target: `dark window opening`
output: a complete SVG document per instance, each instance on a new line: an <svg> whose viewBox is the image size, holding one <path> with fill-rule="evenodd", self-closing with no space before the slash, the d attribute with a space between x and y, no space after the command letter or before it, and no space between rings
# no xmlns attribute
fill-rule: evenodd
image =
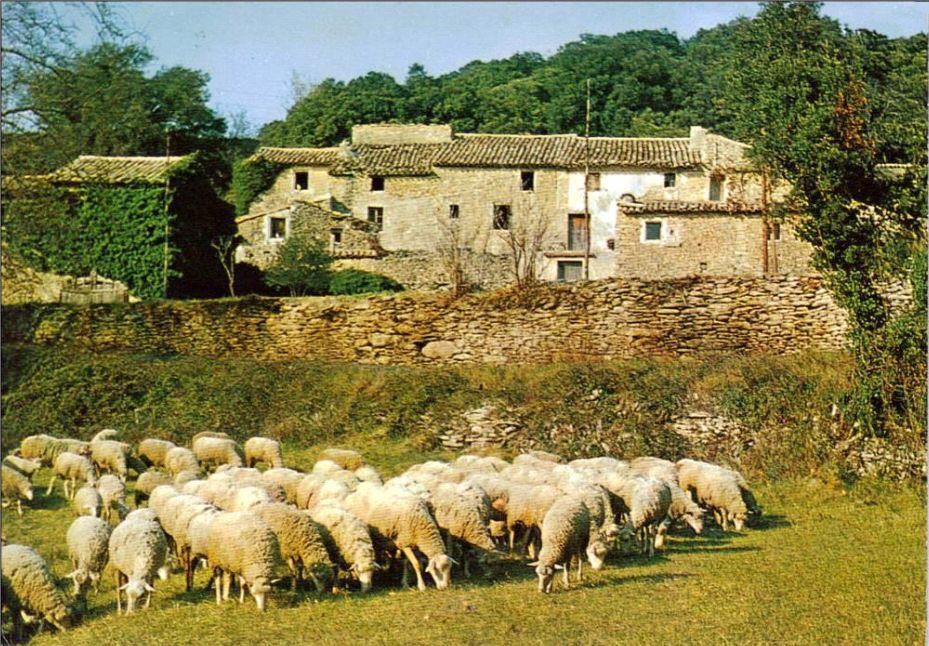
<svg viewBox="0 0 929 646"><path fill-rule="evenodd" d="M635 203L636 199L634 195L630 193L626 193L621 195L620 200L622 202L626 202Z"/></svg>
<svg viewBox="0 0 929 646"><path fill-rule="evenodd" d="M449 219L459 219L459 205L455 204L451 204L449 207Z"/></svg>
<svg viewBox="0 0 929 646"><path fill-rule="evenodd" d="M524 191L530 191L534 190L534 172L530 171L521 171L521 189Z"/></svg>
<svg viewBox="0 0 929 646"><path fill-rule="evenodd" d="M286 218L270 217L269 234L270 239L283 239L286 235Z"/></svg>
<svg viewBox="0 0 929 646"><path fill-rule="evenodd" d="M341 243L342 239L342 229L331 229L331 240L333 245L337 245Z"/></svg>
<svg viewBox="0 0 929 646"><path fill-rule="evenodd" d="M494 205L493 218L493 228L497 230L508 230L510 227L511 209L510 205Z"/></svg>
<svg viewBox="0 0 929 646"><path fill-rule="evenodd" d="M576 251L585 250L587 245L588 233L587 218L585 214L569 214L568 219L568 250Z"/></svg>
<svg viewBox="0 0 929 646"><path fill-rule="evenodd" d="M658 241L661 239L662 223L660 222L645 222L645 241Z"/></svg>
<svg viewBox="0 0 929 646"><path fill-rule="evenodd" d="M294 188L297 190L307 190L309 186L308 177L308 172L302 171L297 171L294 175Z"/></svg>
<svg viewBox="0 0 929 646"><path fill-rule="evenodd" d="M384 177L380 176L371 176L371 191L384 191L385 183Z"/></svg>
<svg viewBox="0 0 929 646"><path fill-rule="evenodd" d="M610 250L615 250L615 239L613 238L609 238L606 242L607 248Z"/></svg>
<svg viewBox="0 0 929 646"><path fill-rule="evenodd" d="M768 235L769 239L773 239L773 240L777 241L781 239L781 232L779 223L773 223L769 230Z"/></svg>
<svg viewBox="0 0 929 646"><path fill-rule="evenodd" d="M601 191L601 173L588 173L586 183L586 187L588 191Z"/></svg>
<svg viewBox="0 0 929 646"><path fill-rule="evenodd" d="M676 187L676 173L664 173L664 187L667 188Z"/></svg>
<svg viewBox="0 0 929 646"><path fill-rule="evenodd" d="M563 282L574 282L582 279L583 275L583 263L580 261L559 261L557 267L557 280Z"/></svg>
<svg viewBox="0 0 929 646"><path fill-rule="evenodd" d="M367 216L368 221L376 225L379 230L383 227L383 207L368 207L368 211Z"/></svg>
<svg viewBox="0 0 929 646"><path fill-rule="evenodd" d="M719 177L710 178L709 197L709 201L720 201L722 198L723 178Z"/></svg>

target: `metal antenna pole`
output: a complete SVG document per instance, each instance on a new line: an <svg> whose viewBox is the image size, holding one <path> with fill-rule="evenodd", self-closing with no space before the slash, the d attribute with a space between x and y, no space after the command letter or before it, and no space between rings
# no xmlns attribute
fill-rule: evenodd
<svg viewBox="0 0 929 646"><path fill-rule="evenodd" d="M585 162L584 185L584 207L586 231L585 235L584 274L585 280L589 280L590 276L589 267L591 244L591 220L589 208L589 190L590 162L590 149L589 145L591 104L590 93L590 79L586 79L586 106L585 129Z"/></svg>

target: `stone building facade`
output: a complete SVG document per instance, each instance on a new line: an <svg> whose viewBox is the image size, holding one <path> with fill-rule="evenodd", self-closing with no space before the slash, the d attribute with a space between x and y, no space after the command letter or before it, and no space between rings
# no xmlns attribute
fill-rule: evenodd
<svg viewBox="0 0 929 646"><path fill-rule="evenodd" d="M459 257L466 280L479 287L494 287L509 282L513 273L513 246L532 247L539 276L549 281L624 276L759 275L808 273L808 250L783 223L775 226L763 217L761 181L745 161L745 145L694 126L688 138L584 138L573 135L498 135L453 133L448 125L355 125L351 141L335 148L261 148L254 157L281 164L285 169L237 222L245 243L238 249L238 259L264 268L272 261L281 242L302 228L327 242L339 266L353 266L390 275L408 286L434 288L449 284L449 257Z"/></svg>

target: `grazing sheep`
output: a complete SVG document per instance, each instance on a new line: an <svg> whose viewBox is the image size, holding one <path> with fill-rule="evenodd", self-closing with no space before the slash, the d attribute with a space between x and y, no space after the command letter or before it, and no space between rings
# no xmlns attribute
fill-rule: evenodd
<svg viewBox="0 0 929 646"><path fill-rule="evenodd" d="M629 471L635 475L651 476L670 484L679 485L678 475L675 463L670 461L654 457L640 457L634 459L629 462Z"/></svg>
<svg viewBox="0 0 929 646"><path fill-rule="evenodd" d="M2 464L19 472L31 480L34 475L42 466L39 460L28 459L13 455L9 455L3 458Z"/></svg>
<svg viewBox="0 0 929 646"><path fill-rule="evenodd" d="M524 553L527 545L534 543L533 539L541 525L545 515L551 507L562 495L558 489L549 485L536 485L514 484L510 487L509 498L503 510L506 514L506 524L509 535L508 543L510 551L514 551L516 532L522 527L525 531L522 542L515 551L520 555Z"/></svg>
<svg viewBox="0 0 929 646"><path fill-rule="evenodd" d="M157 522L137 518L132 520L122 522L112 531L109 542L109 557L116 574L117 611L122 613L122 594L124 590L127 601L127 615L132 613L139 598L146 596L146 608L150 605L151 595L154 591L153 580L156 575L163 580L167 578L168 573L165 564L169 553L164 533Z"/></svg>
<svg viewBox="0 0 929 646"><path fill-rule="evenodd" d="M191 450L183 447L176 447L172 449L169 449L165 456L165 468L170 475L175 476L186 471L199 472L200 466L196 456Z"/></svg>
<svg viewBox="0 0 929 646"><path fill-rule="evenodd" d="M277 536L281 557L288 565L293 576L292 586L295 590L304 573L310 577L319 593L332 587L333 565L318 526L308 514L302 513L294 507L283 503L271 503L252 506L250 511L268 524Z"/></svg>
<svg viewBox="0 0 929 646"><path fill-rule="evenodd" d="M327 478L333 474L344 471L345 469L335 462L327 459L322 459L315 462L310 472Z"/></svg>
<svg viewBox="0 0 929 646"><path fill-rule="evenodd" d="M48 622L62 632L72 625L74 618L73 611L67 604L65 598L58 589L45 560L33 548L23 545L7 544L0 547L0 568L2 572L4 597L3 602L12 609L15 636L22 641L22 619L29 621L35 617Z"/></svg>
<svg viewBox="0 0 929 646"><path fill-rule="evenodd" d="M325 477L314 473L304 475L297 487L295 502L296 506L301 509L311 509L317 503L317 494L319 490L325 482Z"/></svg>
<svg viewBox="0 0 929 646"><path fill-rule="evenodd" d="M496 546L490 534L488 527L490 503L485 496L475 495L476 491L467 487L463 488L451 483L442 483L432 492L427 501L439 528L446 537L449 555L454 554L455 543L460 543L465 576L470 576L469 561L466 550L476 549L480 551L478 562L484 566L488 554L496 552Z"/></svg>
<svg viewBox="0 0 929 646"><path fill-rule="evenodd" d="M257 437L252 437L245 442L244 449L246 466L250 467L254 467L256 463L263 462L267 464L272 468L282 468L284 467L280 442L269 438Z"/></svg>
<svg viewBox="0 0 929 646"><path fill-rule="evenodd" d="M199 470L185 470L178 473L174 476L173 482L176 487L181 487L192 481L197 480L202 476Z"/></svg>
<svg viewBox="0 0 929 646"><path fill-rule="evenodd" d="M647 552L650 557L654 555L655 541L658 526L668 514L671 502L671 493L669 487L663 482L650 476L633 475L626 477L621 476L610 481L610 485L604 485L621 500L621 515L626 519L625 534L633 533L638 538L642 553Z"/></svg>
<svg viewBox="0 0 929 646"><path fill-rule="evenodd" d="M655 548L661 548L665 542L665 537L672 523L676 521L683 521L692 528L697 535L702 534L703 524L703 510L694 502L690 496L677 485L666 482L671 494L671 502L667 516L658 527L655 543Z"/></svg>
<svg viewBox="0 0 929 646"><path fill-rule="evenodd" d="M252 513L230 512L217 515L209 524L207 535L206 557L214 572L217 605L228 599L233 575L239 577L241 585L240 592L240 602L244 601L245 586L254 597L259 610L264 610L267 596L271 589L271 582L281 561L279 544L273 530L263 521Z"/></svg>
<svg viewBox="0 0 929 646"><path fill-rule="evenodd" d="M94 466L90 459L80 455L68 452L62 452L55 460L53 468L53 474L46 492L46 496L51 495L58 477L65 481L63 485L66 499L71 499L76 491L78 480L91 485L96 485L96 478Z"/></svg>
<svg viewBox="0 0 929 646"><path fill-rule="evenodd" d="M191 554L189 532L190 524L194 518L200 514L217 510L214 506L197 496L181 494L167 500L163 507L158 519L176 554L185 572L185 584L188 591L192 589L193 583L193 567L194 563Z"/></svg>
<svg viewBox="0 0 929 646"><path fill-rule="evenodd" d="M354 474L360 482L371 482L377 484L382 484L383 482L381 475L372 467L368 465L364 465L354 470Z"/></svg>
<svg viewBox="0 0 929 646"><path fill-rule="evenodd" d="M102 516L103 520L110 520L112 516L111 511L116 509L121 505L125 505L126 488L123 482L115 476L107 474L100 477L97 485L97 489L103 501Z"/></svg>
<svg viewBox="0 0 929 646"><path fill-rule="evenodd" d="M265 471L261 476L263 481L280 486L284 491L288 503L295 503L297 498L298 487L306 474L292 469L282 468L272 468Z"/></svg>
<svg viewBox="0 0 929 646"><path fill-rule="evenodd" d="M15 499L18 515L22 516L22 499L32 501L34 496L31 482L27 477L18 471L3 464L0 468L0 477L2 477L2 481L0 481L0 492L2 492L3 504L4 507L9 506Z"/></svg>
<svg viewBox="0 0 929 646"><path fill-rule="evenodd" d="M95 517L99 516L102 512L103 508L103 501L99 493L96 488L90 485L84 485L76 491L72 500L72 507L78 516L88 515Z"/></svg>
<svg viewBox="0 0 929 646"><path fill-rule="evenodd" d="M149 438L144 440L139 444L138 451L139 456L148 466L165 467L167 452L176 447L174 443L169 441Z"/></svg>
<svg viewBox="0 0 929 646"><path fill-rule="evenodd" d="M369 483L363 483L343 501L344 507L357 516L371 527L376 537L397 550L402 551L414 569L419 590L426 590L418 559L413 550L417 547L429 560L425 571L432 575L438 589L445 589L450 586L452 561L448 556L438 528L425 503L415 496L396 489L385 489Z"/></svg>
<svg viewBox="0 0 929 646"><path fill-rule="evenodd" d="M724 531L728 531L728 524L730 520L734 521L736 530L741 531L749 517L759 514L760 510L743 477L736 472L713 464L688 459L684 459L676 463L681 488L690 493L698 503L713 511Z"/></svg>
<svg viewBox="0 0 929 646"><path fill-rule="evenodd" d="M92 438L90 442L91 444L102 441L110 440L114 440L118 436L119 432L114 429L104 429L99 432Z"/></svg>
<svg viewBox="0 0 929 646"><path fill-rule="evenodd" d="M129 512L123 520L124 522L130 520L145 520L157 522L158 518L154 511L148 508L140 508Z"/></svg>
<svg viewBox="0 0 929 646"><path fill-rule="evenodd" d="M129 448L126 444L112 440L104 440L91 444L91 459L100 471L116 474L124 483L128 476L128 462Z"/></svg>
<svg viewBox="0 0 929 646"><path fill-rule="evenodd" d="M148 506L157 516L161 515L168 501L175 496L179 495L178 489L171 485L158 485L152 492L149 497Z"/></svg>
<svg viewBox="0 0 929 646"><path fill-rule="evenodd" d="M590 533L590 524L589 511L583 501L578 497L566 495L558 499L547 512L542 522L542 545L538 560L534 563L539 580L538 590L543 593L551 593L555 570L564 567L564 580L565 588L569 588L569 575L571 563L577 561L577 581L581 580L583 559Z"/></svg>
<svg viewBox="0 0 929 646"><path fill-rule="evenodd" d="M192 442L192 451L199 462L206 468L228 465L236 467L242 467L244 455L234 440L214 437L201 437Z"/></svg>
<svg viewBox="0 0 929 646"><path fill-rule="evenodd" d="M224 439L232 440L233 438L229 435L222 432L205 431L195 434L191 439L191 448L194 442L201 438L207 437L211 438Z"/></svg>
<svg viewBox="0 0 929 646"><path fill-rule="evenodd" d="M137 508L143 502L147 500L156 487L163 485L171 485L174 481L167 473L152 469L144 472L139 476L135 484L134 493L134 502Z"/></svg>
<svg viewBox="0 0 929 646"><path fill-rule="evenodd" d="M98 518L89 516L81 516L73 521L68 530L66 536L69 556L74 570L66 576L74 581L74 596L85 596L88 587L92 585L95 593L98 592L99 581L103 571L109 560L108 548L111 531L110 526L104 521Z"/></svg>
<svg viewBox="0 0 929 646"><path fill-rule="evenodd" d="M622 473L629 473L629 463L612 457L604 456L601 457L571 460L567 465L577 469L600 471L612 471Z"/></svg>
<svg viewBox="0 0 929 646"><path fill-rule="evenodd" d="M20 457L28 459L38 459L43 466L51 467L59 454L66 451L83 455L90 455L90 446L88 442L71 439L63 439L44 434L25 437L20 446Z"/></svg>
<svg viewBox="0 0 929 646"><path fill-rule="evenodd" d="M338 465L340 468L353 471L367 464L362 455L356 451L343 449L330 448L323 451L317 459L317 462L322 461L330 461Z"/></svg>
<svg viewBox="0 0 929 646"><path fill-rule="evenodd" d="M328 551L331 560L354 575L358 579L363 593L368 592L371 588L374 570L381 568L376 562L374 549L370 533L366 524L353 514L335 504L319 504L308 513L321 529L321 535Z"/></svg>

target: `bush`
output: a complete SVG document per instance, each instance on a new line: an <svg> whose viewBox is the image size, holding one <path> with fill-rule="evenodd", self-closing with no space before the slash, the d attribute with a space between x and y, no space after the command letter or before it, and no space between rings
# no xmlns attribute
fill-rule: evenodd
<svg viewBox="0 0 929 646"><path fill-rule="evenodd" d="M342 295L357 294L387 291L397 292L403 289L402 285L390 278L381 274L355 269L346 269L333 273L329 285L330 294Z"/></svg>
<svg viewBox="0 0 929 646"><path fill-rule="evenodd" d="M236 215L243 215L247 213L253 200L269 188L285 166L280 164L261 159L252 161L245 159L234 163L231 189Z"/></svg>
<svg viewBox="0 0 929 646"><path fill-rule="evenodd" d="M275 262L269 267L265 274L265 282L273 288L288 290L291 296L320 295L327 293L331 276L330 267L332 260L320 241L305 235L293 235L282 244Z"/></svg>

